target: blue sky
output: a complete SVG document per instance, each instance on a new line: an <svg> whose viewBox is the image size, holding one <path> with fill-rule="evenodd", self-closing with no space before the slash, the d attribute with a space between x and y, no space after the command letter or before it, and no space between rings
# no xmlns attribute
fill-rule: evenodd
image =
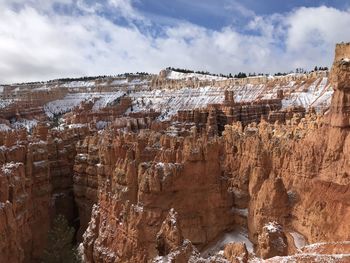
<svg viewBox="0 0 350 263"><path fill-rule="evenodd" d="M219 29L222 27L230 25L233 22L245 22L244 15L239 11L245 9L249 15L249 12L259 15L270 15L276 13L284 13L300 7L318 7L323 5L340 9L347 9L349 5L346 0L286 0L245 0L241 1L223 0L196 0L192 1L184 0L177 0L171 1L167 0L163 1L155 0L145 0L141 1L135 1L134 7L147 16L158 16L169 17L175 19L181 19L203 26L213 29ZM238 21L235 21L238 15Z"/></svg>
<svg viewBox="0 0 350 263"><path fill-rule="evenodd" d="M350 2L343 0L325 0L321 1L303 0L284 1L280 0L191 0L103 0L99 1L83 0L0 0L0 83L43 80L61 77L72 77L86 75L106 75L127 72L145 71L155 73L168 66L205 70L216 73L259 72L269 73L290 71L298 67L310 69L316 65L331 66L335 43L343 41L350 41Z"/></svg>

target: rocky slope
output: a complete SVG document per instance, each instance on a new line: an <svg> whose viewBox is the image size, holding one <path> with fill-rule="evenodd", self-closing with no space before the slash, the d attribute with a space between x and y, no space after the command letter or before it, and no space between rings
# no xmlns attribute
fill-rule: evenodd
<svg viewBox="0 0 350 263"><path fill-rule="evenodd" d="M62 82L5 87L0 119L0 262L39 262L44 248L50 224L57 214L63 214L77 230L76 237L83 262L314 262L348 262L350 258L350 176L349 96L350 92L350 44L341 44L336 47L335 61L331 73L319 72L279 77L259 77L243 79L226 79L178 74L164 70L157 76L143 76L76 82ZM31 87L39 94L44 90L47 96L41 100L24 92ZM30 102L38 111L29 117L30 108L16 108L12 106Z"/></svg>
<svg viewBox="0 0 350 263"><path fill-rule="evenodd" d="M86 130L78 129L66 130L59 132L53 130L49 132L47 126L38 125L32 135L28 135L24 129L16 132L2 132L0 137L5 139L0 143L0 180L1 192L0 209L1 213L0 220L1 229L0 262L35 262L39 260L46 245L46 240L51 220L58 214L63 214L72 223L77 217L73 193L73 185L72 174L75 152L75 143L80 136L85 136Z"/></svg>
<svg viewBox="0 0 350 263"><path fill-rule="evenodd" d="M108 143L117 155L118 163L124 163L123 172L116 166L114 175L107 177L106 186L100 189L97 205L93 207L92 219L84 235L83 252L86 262L146 262L150 260L175 262L214 261L229 259L234 262L238 258L227 252L204 259L200 254L223 235L240 227L247 228L248 236L254 247L254 253L243 250L243 260L254 260L255 256L266 258L297 253L302 243L339 242L349 240L349 185L347 157L348 130L343 126L338 126L311 113L304 118L296 115L284 125L262 122L257 126L252 124L245 127L235 124L226 127L221 137L208 137L205 133L199 134L193 129L184 137L173 137L154 132L147 134L123 134L122 138L130 137L131 145L126 146L111 130L104 131L115 140ZM337 108L332 105L337 102L337 93L347 90L341 82L334 82L335 92L329 116L343 112L347 105L341 103ZM178 228L172 227L172 221L166 226L168 234L161 234L172 211L176 211L180 222ZM337 58L331 74L346 74L347 67L340 73ZM345 262L350 255L337 257ZM133 169L126 168L129 162L133 162ZM124 184L112 183L124 178ZM342 254L350 253L344 246ZM108 207L113 207L117 211L109 212ZM296 258L304 258L306 251ZM120 145L125 146L124 152L119 149ZM308 255L306 261L316 256ZM347 118L346 113L341 119ZM104 167L102 162L98 167Z"/></svg>

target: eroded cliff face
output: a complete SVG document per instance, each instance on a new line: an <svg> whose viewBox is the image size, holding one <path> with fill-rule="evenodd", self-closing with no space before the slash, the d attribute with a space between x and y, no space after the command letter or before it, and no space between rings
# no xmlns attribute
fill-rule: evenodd
<svg viewBox="0 0 350 263"><path fill-rule="evenodd" d="M0 163L1 167L0 174L1 195L0 206L1 214L0 219L1 225L0 262L39 262L47 241L47 236L51 221L57 214L63 214L72 223L77 217L73 193L72 169L74 162L75 150L74 146L79 136L84 136L85 130L74 130L62 132L54 131L48 131L47 125L39 125L31 137L23 129L16 133L2 133L5 139L0 152Z"/></svg>
<svg viewBox="0 0 350 263"><path fill-rule="evenodd" d="M340 172L345 172L341 166L346 161L345 156L340 157L338 167L330 172L329 166L335 167L335 160L329 158L328 139L329 133L332 129L313 116L308 116L301 123L287 126L271 125L263 122L256 127L227 126L222 137L211 138L190 136L183 139L162 135L152 132L146 135L123 135L110 145L128 145L120 142L128 138L131 143L128 149L111 151L122 153L111 177L107 177L103 188L99 189L99 200L92 216L98 223L90 224L83 243L90 252L86 256L86 262L109 262L100 251L110 255L116 253L112 261L132 262L136 259L125 255L135 256L138 252L143 255L137 259L145 262L156 255L156 244L157 234L168 211L173 208L178 212L184 237L189 240L200 250L221 235L240 226L247 226L250 239L255 246L257 255L267 256L284 255L295 252L296 248L292 234L296 232L302 235L308 243L345 241L349 239L349 179ZM278 252L263 253L264 228L272 222L276 222L283 226L283 248L275 248ZM132 207L131 211L121 213L122 207ZM110 207L119 207L118 212L111 212ZM240 211L248 211L246 218L242 217ZM94 236L96 241L90 240Z"/></svg>
<svg viewBox="0 0 350 263"><path fill-rule="evenodd" d="M232 203L232 195L227 192L227 180L221 177L219 142L214 140L205 142L192 137L184 138L173 137L150 131L144 131L137 135L133 134L114 133L112 141L105 138L100 140L99 163L95 164L97 173L94 180L98 180L98 205L94 208L92 216L98 218L99 224L106 225L103 228L90 224L84 238L97 236L97 240L92 247L87 247L96 262L105 260L99 251L107 250L116 253L115 259L125 262L135 262L135 251L142 251L142 259L146 261L156 255L156 236L170 208L174 208L178 212L183 235L201 248L221 232L229 228L233 221L230 210ZM112 249L105 246L113 229L114 235ZM113 218L108 212L110 207L114 207ZM115 250L118 246L130 251ZM84 176L82 172L77 177ZM99 233L90 233L94 231Z"/></svg>
<svg viewBox="0 0 350 263"><path fill-rule="evenodd" d="M0 262L40 262L51 220L58 214L64 214L70 223L77 227L76 236L84 262L176 262L277 262L293 260L297 262L311 262L317 260L340 262L349 262L350 219L350 157L349 112L350 76L350 45L337 45L334 64L330 76L331 84L335 91L330 108L326 114L301 107L286 108L287 98L292 98L301 89L320 90L318 98L325 97L329 88L326 73L271 79L224 80L168 79L165 72L151 81L150 90L144 88L142 83L130 90L124 89L113 101L109 96L83 101L78 93L49 105L52 112L62 114L66 104L78 105L60 119L63 125L39 123L32 133L4 131L0 131ZM173 98L174 94L182 94L184 84L198 88L196 98ZM161 93L155 90L160 84L172 90ZM234 100L245 96L251 100L240 102ZM203 99L212 103L201 104L196 100ZM227 88L230 84L239 86ZM263 87L257 91L252 88Z"/></svg>
<svg viewBox="0 0 350 263"><path fill-rule="evenodd" d="M348 118L346 108L347 86L348 80L346 63L336 61L331 74L341 76L333 77L335 92L329 114L330 121L311 113L304 117L297 114L284 125L278 123L272 124L263 121L258 125L251 124L243 127L239 124L227 125L221 137L214 136L207 127L206 133L198 133L198 129L193 129L183 137L171 137L157 132L144 130L137 133L117 133L112 130L106 130L99 140L92 140L92 147L96 147L93 142L99 142L99 161L108 148L113 161L107 164L109 173L105 171L103 162L96 164L98 183L97 205L93 208L92 218L84 235L82 246L86 262L140 262L168 260L172 262L182 262L173 255L186 255L191 262L214 262L238 260L239 254L231 251L239 250L245 261L253 260L256 255L265 258L295 254L296 261L306 262L315 258L299 250L298 236L304 243L343 242L350 239L349 219L350 207L348 148L350 138L346 122ZM191 253L179 252L182 244L179 240L186 239L201 252L222 235L239 227L246 227L255 253L249 252L249 258L242 247L231 247L230 251L204 259L198 251L190 249ZM162 223L173 210L177 211L181 227L181 235ZM340 245L342 254L349 254L346 245ZM170 237L163 237L164 228L171 232ZM345 255L339 262L344 262L350 257ZM316 249L321 254L325 253Z"/></svg>

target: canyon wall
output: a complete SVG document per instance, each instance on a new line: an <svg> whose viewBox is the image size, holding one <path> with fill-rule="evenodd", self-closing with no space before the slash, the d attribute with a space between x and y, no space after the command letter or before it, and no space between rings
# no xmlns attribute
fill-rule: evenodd
<svg viewBox="0 0 350 263"><path fill-rule="evenodd" d="M350 219L350 162L349 109L350 79L349 44L337 45L334 65L330 74L323 72L274 78L251 78L236 80L169 79L166 72L145 80L136 78L111 80L97 80L92 88L86 82L65 84L64 93L54 93L54 101L44 107L52 109L52 116L44 113L43 104L31 105L14 114L21 118L30 111L40 124L30 131L11 129L11 115L1 115L0 127L9 127L0 131L0 262L40 262L52 219L62 213L77 230L76 237L83 262L243 262L295 260L299 262L311 262L317 259L344 262L349 261ZM4 107L0 113L14 112L15 106ZM330 106L326 102L331 95L330 86L335 89ZM105 94L101 90L116 91L116 94ZM290 101L298 101L307 108L295 105ZM90 96L91 90L100 92Z"/></svg>
<svg viewBox="0 0 350 263"><path fill-rule="evenodd" d="M62 214L73 224L78 216L76 210L73 193L73 182L72 177L75 152L75 143L88 132L83 129L67 130L63 132L49 131L47 125L39 125L31 136L24 129L17 132L2 132L1 135L4 139L0 148L0 178L1 192L0 209L1 213L0 220L1 229L0 262L40 262L43 251L47 243L47 236L50 225L55 215Z"/></svg>
<svg viewBox="0 0 350 263"><path fill-rule="evenodd" d="M308 243L349 241L349 237L349 179L346 174L347 168L343 166L347 159L345 155L339 156L337 161L327 157L335 153L330 147L328 140L333 137L328 126L314 116L307 116L306 122L283 127L262 122L258 127L248 127L244 130L239 126L227 126L221 138L208 139L204 136L199 138L189 136L179 143L177 138L166 137L151 133L144 144L147 148L140 148L139 142L132 146L144 153L151 151L144 159L131 149L125 150L123 155L119 155L114 177L109 178L110 185L99 189L99 201L93 210L92 219L84 236L84 249L87 262L136 262L146 262L157 254L156 247L157 233L168 212L173 208L178 212L183 236L200 250L217 237L239 226L247 226L250 239L256 247L257 254L263 254L259 246L264 227L271 222L277 222L283 226L287 249L282 251L282 255L295 250L295 245L290 234L296 232L304 236ZM242 218L236 211L248 210L247 218ZM113 183L114 180L126 180L124 184ZM133 162L132 168L125 163ZM124 167L121 172L120 163Z"/></svg>
<svg viewBox="0 0 350 263"><path fill-rule="evenodd" d="M343 253L348 253L346 241L350 239L349 219L350 207L348 148L349 134L347 127L348 120L346 99L349 68L346 63L335 61L332 79L335 91L330 111L325 119L310 112L304 117L296 114L284 125L279 123L269 124L263 120L259 125L249 124L244 127L240 124L226 125L221 137L209 136L207 126L206 133L198 133L197 128L188 132L185 137L174 137L151 131L142 131L138 133L121 133L117 135L114 130L108 130L98 139L92 140L92 147L100 146L99 156L106 156L102 142L106 136L111 138L108 143L112 159L118 161L108 163L108 173L97 171L105 171L103 162L96 164L98 182L95 205L89 207L93 215L83 238L82 249L86 262L147 262L153 258L154 262L181 254L183 261L175 260L169 262L199 262L204 260L198 251L202 251L222 235L239 227L246 227L255 252L245 258L253 259L255 255L266 258L297 253L296 234L302 236L306 243L339 242ZM177 247L164 248L164 239L179 240L179 235L163 238L160 244L159 233L163 231L162 222L166 220L169 211L176 211L182 239L191 244L190 249L183 249L183 243L176 241ZM346 256L342 261L350 258Z"/></svg>
<svg viewBox="0 0 350 263"><path fill-rule="evenodd" d="M298 74L283 76L274 77L268 76L258 76L243 78L230 78L230 79L218 77L213 76L208 78L206 75L202 76L201 74L192 74L195 76L186 76L186 74L178 73L183 76L171 77L168 76L172 74L172 70L162 70L159 75L153 77L150 86L155 89L161 87L164 89L179 89L183 87L199 88L209 86L222 88L235 86L256 85L265 85L270 87L274 86L278 83L282 85L284 84L288 84L294 81L298 83L301 83L305 81L312 81L318 78L328 77L328 71L318 71L307 74ZM340 56L348 51L337 51Z"/></svg>

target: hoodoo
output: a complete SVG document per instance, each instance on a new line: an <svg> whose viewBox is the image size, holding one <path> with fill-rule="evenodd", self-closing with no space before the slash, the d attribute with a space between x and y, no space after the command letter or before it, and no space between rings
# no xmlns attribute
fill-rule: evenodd
<svg viewBox="0 0 350 263"><path fill-rule="evenodd" d="M81 260L88 263L189 262L350 262L350 44L337 44L335 54L335 59L331 70L271 77L228 78L192 73L183 73L168 69L157 75L139 74L79 81L64 80L42 83L8 85L3 89L0 118L0 262L41 262L49 241L48 234L57 215L63 215L76 232L71 247L76 247ZM46 94L41 101L41 93Z"/></svg>
<svg viewBox="0 0 350 263"><path fill-rule="evenodd" d="M346 128L350 128L350 62L350 42L345 44L337 44L336 46L335 59L332 68L330 76L330 80L332 84L334 91L330 108L330 112L329 116L330 120L330 125L334 127Z"/></svg>

